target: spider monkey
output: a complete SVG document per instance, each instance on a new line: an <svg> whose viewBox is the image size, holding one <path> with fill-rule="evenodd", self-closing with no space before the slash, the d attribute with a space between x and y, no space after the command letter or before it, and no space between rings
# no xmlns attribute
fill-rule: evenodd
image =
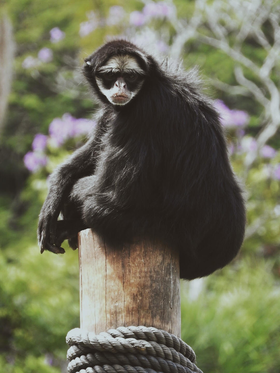
<svg viewBox="0 0 280 373"><path fill-rule="evenodd" d="M117 247L134 242L146 240L162 242L180 252L180 278L191 279L206 276L230 262L237 254L242 244L245 226L245 209L241 191L229 162L225 139L218 115L209 99L200 93L198 79L194 71L186 72L177 66L164 62L160 64L150 55L130 42L123 40L115 40L107 43L84 60L83 73L92 90L102 107L93 133L85 145L80 148L52 174L49 193L43 206L39 217L38 238L41 251L47 250L57 253L63 253L62 243L66 238L73 249L77 249L77 231L90 227L107 242ZM64 219L57 220L61 211Z"/></svg>

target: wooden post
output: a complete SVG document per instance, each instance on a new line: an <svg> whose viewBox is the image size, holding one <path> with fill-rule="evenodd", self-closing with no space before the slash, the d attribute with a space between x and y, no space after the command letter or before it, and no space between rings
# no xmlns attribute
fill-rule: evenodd
<svg viewBox="0 0 280 373"><path fill-rule="evenodd" d="M120 326L141 325L163 329L180 337L181 330L179 259L179 254L160 244L154 245L146 243L116 249L104 244L100 238L89 229L79 232L80 289L80 318L81 328L98 333Z"/></svg>

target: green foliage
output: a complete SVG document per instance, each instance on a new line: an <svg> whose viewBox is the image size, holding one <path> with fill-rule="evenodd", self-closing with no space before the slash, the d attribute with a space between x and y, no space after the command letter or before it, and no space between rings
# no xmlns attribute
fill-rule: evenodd
<svg viewBox="0 0 280 373"><path fill-rule="evenodd" d="M78 301L79 294L78 289L78 266L77 253L69 251L64 258L47 253L43 256L40 255L37 246L29 246L28 250L24 244L18 251L0 252L0 281L1 285L0 302L0 324L1 328L0 347L3 351L9 351L10 359L18 361L19 367L22 363L25 367L24 372L34 371L43 364L42 356L49 355L53 358L64 361L66 354L65 336L68 330L79 324L78 315L79 310ZM51 368L44 367L46 372L52 372Z"/></svg>
<svg viewBox="0 0 280 373"><path fill-rule="evenodd" d="M0 373L39 373L37 372L44 373L59 373L60 369L52 367L48 365L47 366L46 358L42 357L36 357L31 355L30 354L24 362L20 360L16 360L12 365L8 363L6 363L4 358L0 357Z"/></svg>
<svg viewBox="0 0 280 373"><path fill-rule="evenodd" d="M236 266L226 268L217 275L210 277L206 287L200 294L197 300L188 300L188 290L186 285L183 291L182 308L182 337L196 352L198 365L205 373L233 373L245 371L255 373L271 372L275 373L280 372L280 357L279 353L280 345L280 315L279 311L280 303L279 290L274 281L271 271L271 265L267 263L259 263L253 259L239 262Z"/></svg>
<svg viewBox="0 0 280 373"><path fill-rule="evenodd" d="M53 119L67 113L77 118L89 118L95 107L79 78L79 71L83 58L100 45L108 35L122 34L126 31L130 12L136 10L141 11L144 3L134 0L105 1L73 0L10 0L4 5L0 0L0 12L8 12L13 23L17 52L14 67L13 85L4 133L0 141L1 160L0 165L0 247L0 373L57 373L62 371L66 353L65 336L68 330L79 325L78 264L77 253L66 248L66 254L60 257L47 252L40 256L36 243L36 228L39 211L47 192L46 179L50 172L70 154L77 144L69 141L61 148L47 148L49 160L47 167L30 176L24 168L22 160L24 153L29 152L35 133L47 134L49 125ZM247 196L248 224L252 224L267 214L270 218L257 226L253 235L245 242L242 253L234 265L209 277L199 298L191 301L183 291L182 308L182 332L184 338L196 351L198 358L198 366L208 373L233 373L246 371L252 373L280 373L279 346L279 296L276 285L280 275L279 240L280 212L274 214L275 207L279 206L279 181L268 176L270 168L280 163L279 153L272 162L259 158L249 173L246 186ZM235 63L221 51L191 39L185 47L183 58L186 68L198 65L204 77L216 77L228 84L235 84L234 69ZM246 133L254 136L262 124L260 106L250 97L241 98L230 93L221 97L229 107L247 111L250 115L250 121ZM122 5L127 12L125 21L120 25L104 26L104 20L113 5ZM79 36L80 23L87 20L87 13L95 11L101 21L96 29L83 38ZM40 62L32 68L24 68L23 64L28 56L38 60L38 52L47 46L54 56L50 62ZM176 0L178 15L188 22L195 8L195 0ZM264 57L264 51L248 40L242 46L243 52L260 63ZM165 20L156 20L149 26L157 28L162 38L169 33L169 44L175 32L174 25L169 25ZM244 161L247 154L235 153L232 158L233 168L241 177L244 173ZM57 43L50 42L50 30L58 26L65 34L65 38ZM228 130L228 140L235 145L239 145L235 130ZM271 142L276 150L280 144L276 136ZM219 97L221 92L212 90L212 95ZM246 77L257 79L245 70ZM207 35L209 31L204 24L203 33ZM188 292L188 285L184 282L183 287ZM273 73L275 81L280 77Z"/></svg>

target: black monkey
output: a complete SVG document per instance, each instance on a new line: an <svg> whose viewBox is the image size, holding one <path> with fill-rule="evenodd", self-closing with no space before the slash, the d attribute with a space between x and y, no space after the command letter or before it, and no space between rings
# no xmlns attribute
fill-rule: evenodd
<svg viewBox="0 0 280 373"><path fill-rule="evenodd" d="M60 246L67 237L72 248L77 248L77 232L89 227L99 234L105 241L118 247L139 240L160 241L179 250L181 278L191 279L207 275L229 263L236 255L243 241L245 222L245 212L243 199L228 159L225 139L218 115L210 101L199 92L197 76L192 72L185 73L181 68L157 63L154 58L128 41L116 40L105 44L85 60L83 74L102 105L94 132L86 144L79 149L52 174L49 193L40 213L38 235L41 252L47 250L57 253L65 252ZM56 221L61 211L65 220Z"/></svg>

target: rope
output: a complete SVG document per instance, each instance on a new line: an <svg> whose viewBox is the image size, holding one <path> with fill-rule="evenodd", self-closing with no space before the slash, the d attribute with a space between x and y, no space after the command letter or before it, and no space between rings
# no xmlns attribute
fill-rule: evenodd
<svg viewBox="0 0 280 373"><path fill-rule="evenodd" d="M97 335L78 328L72 330L67 334L66 341L70 347L67 353L67 359L69 360L68 369L68 373L203 373L195 364L196 358L195 354L191 347L189 346L179 338L163 330L160 330L153 327L137 326L131 326L129 327L120 327L103 332Z"/></svg>

